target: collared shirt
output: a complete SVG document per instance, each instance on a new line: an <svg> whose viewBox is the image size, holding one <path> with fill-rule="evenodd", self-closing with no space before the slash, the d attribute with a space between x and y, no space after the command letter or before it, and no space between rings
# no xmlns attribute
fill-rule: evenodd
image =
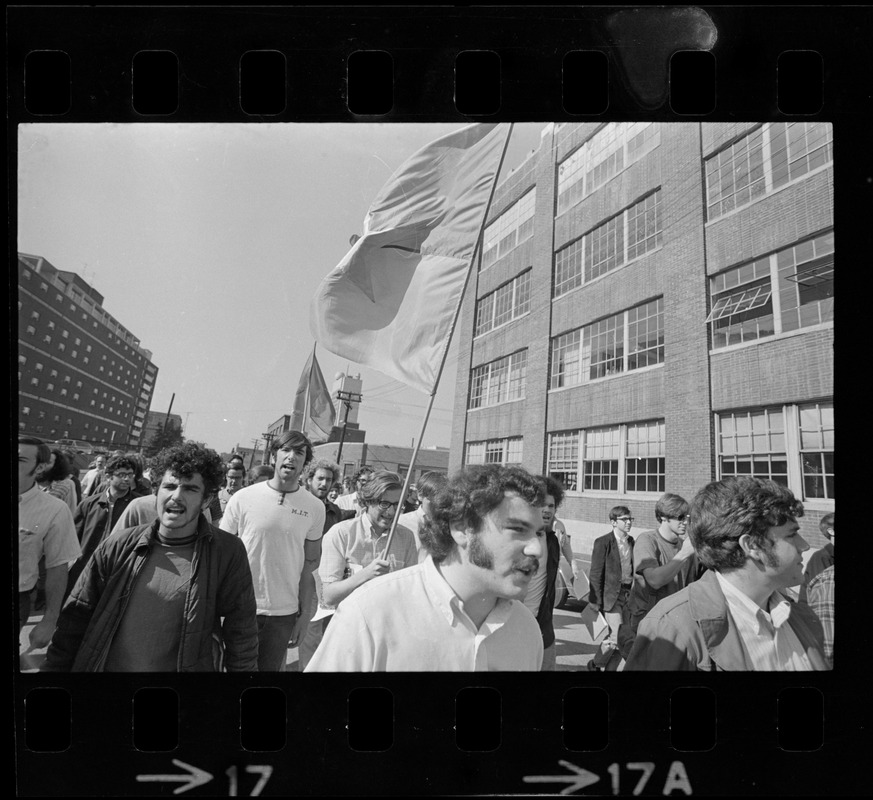
<svg viewBox="0 0 873 800"><path fill-rule="evenodd" d="M428 550L422 546L419 534L419 530L425 514L423 506L414 511L402 514L398 520L398 524L403 526L412 531L418 553L418 563L422 563L428 557Z"/></svg>
<svg viewBox="0 0 873 800"><path fill-rule="evenodd" d="M542 635L534 618L519 601L499 599L478 630L462 603L429 556L424 562L413 567L379 577L360 587L341 604L306 672L438 671L540 671L543 651Z"/></svg>
<svg viewBox="0 0 873 800"><path fill-rule="evenodd" d="M808 671L813 669L808 657L796 635L787 622L791 604L776 591L768 598L766 611L716 571L717 579L727 601L729 612L735 623L752 669L758 671Z"/></svg>
<svg viewBox="0 0 873 800"><path fill-rule="evenodd" d="M323 537L321 562L317 571L322 583L331 583L350 576L350 563L364 568L383 553L388 537L388 530L377 535L368 516L366 514L335 524ZM389 559L393 557L395 566L391 569L400 569L418 564L418 557L412 532L398 524L391 545Z"/></svg>
<svg viewBox="0 0 873 800"><path fill-rule="evenodd" d="M72 515L65 502L41 490L35 483L31 488L19 496L19 551L18 555L19 569L19 591L29 591L37 583L39 559L45 554L45 567L49 569L66 564L78 558L81 554Z"/></svg>
<svg viewBox="0 0 873 800"><path fill-rule="evenodd" d="M632 553L627 534L622 535L614 528L614 534L619 547L622 575L622 584L628 584L632 582L633 578L633 570Z"/></svg>
<svg viewBox="0 0 873 800"><path fill-rule="evenodd" d="M341 509L347 511L352 510L356 512L356 516L360 516L363 512L363 510L357 501L358 495L357 491L352 493L339 496L335 502L336 506Z"/></svg>
<svg viewBox="0 0 873 800"><path fill-rule="evenodd" d="M826 568L812 579L808 585L808 604L822 623L824 634L824 654L829 664L833 669L834 649L834 574L835 566L832 564Z"/></svg>

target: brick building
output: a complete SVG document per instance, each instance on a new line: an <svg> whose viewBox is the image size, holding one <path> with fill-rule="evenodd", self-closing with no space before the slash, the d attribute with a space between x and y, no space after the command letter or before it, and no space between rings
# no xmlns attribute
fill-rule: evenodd
<svg viewBox="0 0 873 800"><path fill-rule="evenodd" d="M823 544L817 521L834 508L833 337L833 144L830 124L581 123L545 126L538 150L498 185L485 231L481 258L465 298L458 330L460 345L450 470L464 463L520 463L531 471L552 473L569 490L561 511L578 553L589 552L593 538L608 529L608 510L617 503L631 507L638 529L655 528L654 505L664 490L690 497L708 481L733 474L754 474L786 483L806 504L801 531L815 547Z"/></svg>
<svg viewBox="0 0 873 800"><path fill-rule="evenodd" d="M59 438L81 440L103 449L133 449L140 446L158 369L151 361L152 353L141 347L140 342L103 308L103 297L77 274L57 269L42 257L18 253L18 333L19 431L51 441Z"/></svg>

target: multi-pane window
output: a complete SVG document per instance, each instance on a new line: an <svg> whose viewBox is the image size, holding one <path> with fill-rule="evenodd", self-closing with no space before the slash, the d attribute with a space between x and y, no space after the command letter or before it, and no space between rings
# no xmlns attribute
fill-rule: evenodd
<svg viewBox="0 0 873 800"><path fill-rule="evenodd" d="M716 349L834 320L834 234L830 231L817 237L721 273L710 279L712 309L707 319L712 325L713 347ZM778 294L778 305L773 295L775 286Z"/></svg>
<svg viewBox="0 0 873 800"><path fill-rule="evenodd" d="M612 123L606 125L558 165L557 186L557 214L560 215L607 182L621 171L660 144L660 126L656 123Z"/></svg>
<svg viewBox="0 0 873 800"><path fill-rule="evenodd" d="M664 362L664 338L663 297L657 299L559 336L552 339L550 389L572 386Z"/></svg>
<svg viewBox="0 0 873 800"><path fill-rule="evenodd" d="M549 434L547 473L561 482L567 490L622 493L633 492L664 493L666 484L665 425L663 419L641 422Z"/></svg>
<svg viewBox="0 0 873 800"><path fill-rule="evenodd" d="M476 464L496 464L504 466L512 464L521 464L523 456L523 437L512 437L508 438L468 443L466 449L466 456L465 463L469 465Z"/></svg>
<svg viewBox="0 0 873 800"><path fill-rule="evenodd" d="M662 226L660 210L660 189L650 194L627 209L602 223L579 239L575 240L556 252L555 257L553 297L557 298L577 287L619 267L659 247L662 240Z"/></svg>
<svg viewBox="0 0 873 800"><path fill-rule="evenodd" d="M508 356L475 368L471 373L469 409L474 409L523 398L525 394L527 350L523 350Z"/></svg>
<svg viewBox="0 0 873 800"><path fill-rule="evenodd" d="M529 191L486 227L483 234L481 269L489 267L524 241L532 236L536 192L535 188Z"/></svg>
<svg viewBox="0 0 873 800"><path fill-rule="evenodd" d="M834 499L834 425L833 402L804 404L799 407L800 450L803 485L805 498Z"/></svg>
<svg viewBox="0 0 873 800"><path fill-rule="evenodd" d="M526 313L530 310L530 290L531 270L527 270L512 280L499 287L494 291L482 297L477 303L476 323L474 336L478 336Z"/></svg>
<svg viewBox="0 0 873 800"><path fill-rule="evenodd" d="M771 479L787 487L804 500L834 500L834 417L832 400L717 414L719 478L746 475Z"/></svg>
<svg viewBox="0 0 873 800"><path fill-rule="evenodd" d="M705 164L707 207L707 220L713 220L760 197L809 172L830 163L833 159L832 126L828 123L797 122L765 124L707 159Z"/></svg>
<svg viewBox="0 0 873 800"><path fill-rule="evenodd" d="M583 448L583 475L582 486L583 490L606 491L618 491L620 452L620 430L618 426L604 428L592 429L585 431Z"/></svg>
<svg viewBox="0 0 873 800"><path fill-rule="evenodd" d="M787 487L788 483L788 465L786 451L785 423L783 409L763 409L719 415L718 452L721 478L744 475L770 479Z"/></svg>
<svg viewBox="0 0 873 800"><path fill-rule="evenodd" d="M547 467L547 473L559 482L566 490L576 491L578 487L578 466L579 432L575 431L551 433L549 439Z"/></svg>
<svg viewBox="0 0 873 800"><path fill-rule="evenodd" d="M665 424L663 420L656 420L627 427L627 438L625 464L626 470L626 489L630 492L665 492Z"/></svg>

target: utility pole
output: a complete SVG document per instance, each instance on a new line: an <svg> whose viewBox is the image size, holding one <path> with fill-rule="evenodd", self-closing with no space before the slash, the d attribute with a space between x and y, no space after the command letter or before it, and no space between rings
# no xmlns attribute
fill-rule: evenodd
<svg viewBox="0 0 873 800"><path fill-rule="evenodd" d="M352 402L356 402L360 403L363 396L359 393L349 392L337 390L337 399L343 401L345 408L340 441L336 459L339 464L341 464L342 453L345 435L348 416L352 406Z"/></svg>
<svg viewBox="0 0 873 800"><path fill-rule="evenodd" d="M257 439L251 440L254 446L252 452L250 459L249 469L253 468L255 456L257 454L260 441L260 439L256 438Z"/></svg>
<svg viewBox="0 0 873 800"><path fill-rule="evenodd" d="M264 439L264 463L267 462L270 449L272 441L275 437L275 434L268 432L261 434Z"/></svg>

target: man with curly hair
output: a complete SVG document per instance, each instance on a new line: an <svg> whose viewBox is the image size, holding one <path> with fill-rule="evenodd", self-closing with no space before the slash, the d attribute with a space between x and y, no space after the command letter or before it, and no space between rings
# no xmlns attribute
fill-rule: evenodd
<svg viewBox="0 0 873 800"><path fill-rule="evenodd" d="M307 671L539 671L542 662L543 640L534 616L520 602L546 553L542 536L543 484L520 467L470 466L455 474L431 502L430 514L424 518L419 535L430 556L420 564L376 578L359 587L342 601Z"/></svg>
<svg viewBox="0 0 873 800"><path fill-rule="evenodd" d="M150 523L116 531L95 549L62 611L47 654L44 671L170 672L209 671L256 671L258 643L253 584L244 544L236 537L212 526L202 514L219 488L223 467L218 454L192 442L164 449L152 464L160 477L156 499L157 519Z"/></svg>
<svg viewBox="0 0 873 800"><path fill-rule="evenodd" d="M657 603L640 625L625 670L750 671L798 671L828 668L823 656L823 632L820 622L806 605L793 602L779 591L799 583L803 570L802 553L810 547L800 535L797 520L804 512L803 506L788 489L772 481L750 477L738 477L711 483L699 491L691 502L689 534L698 558L709 569L700 579Z"/></svg>

